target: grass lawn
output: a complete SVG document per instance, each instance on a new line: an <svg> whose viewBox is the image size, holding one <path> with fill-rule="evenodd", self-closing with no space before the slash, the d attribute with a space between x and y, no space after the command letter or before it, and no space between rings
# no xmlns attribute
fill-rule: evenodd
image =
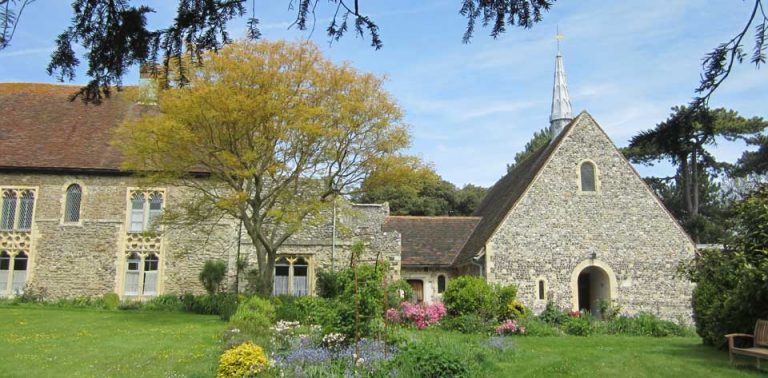
<svg viewBox="0 0 768 378"><path fill-rule="evenodd" d="M488 358L480 363L489 377L544 377L559 376L582 377L725 377L764 376L768 370L757 371L754 359L743 358L737 359L737 367L730 367L727 353L701 344L699 337L667 337L663 338L607 335L585 337L569 336L551 337L511 336L514 347L509 351L502 352L497 350L488 354ZM487 342L487 338L476 335L465 335L436 330L414 332L415 337L428 338L440 345L455 349L460 353L472 353Z"/></svg>
<svg viewBox="0 0 768 378"><path fill-rule="evenodd" d="M65 309L53 307L0 305L0 377L213 377L221 348L219 337L227 325L216 317L187 314L143 311L103 311L92 309ZM768 373L765 368L761 373L754 368L754 360L741 358L737 368L730 368L727 353L701 345L700 339L675 337L663 338L622 336L552 337L512 336L513 348L504 352L487 348L487 337L436 330L407 331L413 338L427 338L439 345L478 360L486 377L608 376L639 377L720 377L755 376Z"/></svg>
<svg viewBox="0 0 768 378"><path fill-rule="evenodd" d="M219 339L226 326L218 317L178 313L127 311L104 311L93 309L64 309L52 307L0 305L0 377L179 377L188 376L209 377L214 376L218 357L221 350Z"/></svg>

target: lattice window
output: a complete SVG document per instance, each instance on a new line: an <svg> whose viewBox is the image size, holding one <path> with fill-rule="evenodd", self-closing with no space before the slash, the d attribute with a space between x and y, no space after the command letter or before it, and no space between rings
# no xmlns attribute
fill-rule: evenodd
<svg viewBox="0 0 768 378"><path fill-rule="evenodd" d="M593 163L589 162L582 163L580 168L581 184L581 190L587 192L594 192L596 189L595 167Z"/></svg>
<svg viewBox="0 0 768 378"><path fill-rule="evenodd" d="M3 190L2 207L2 212L0 215L0 230L10 231L14 229L16 210L17 203L17 199L16 192L12 190Z"/></svg>
<svg viewBox="0 0 768 378"><path fill-rule="evenodd" d="M80 214L82 194L82 189L80 185L76 184L72 184L67 188L66 192L65 211L64 218L64 222L73 223L79 222L80 218Z"/></svg>
<svg viewBox="0 0 768 378"><path fill-rule="evenodd" d="M160 191L143 192L137 191L131 193L130 205L129 233L137 233L147 231L152 231L154 232L159 230L159 219L161 215L164 204L164 193Z"/></svg>
<svg viewBox="0 0 768 378"><path fill-rule="evenodd" d="M149 202L149 207L148 226L153 230L157 230L159 226L158 219L162 212L163 201L163 197L161 193L157 192L150 193Z"/></svg>
<svg viewBox="0 0 768 378"><path fill-rule="evenodd" d="M20 204L19 209L19 216L18 225L17 229L26 231L31 229L35 197L34 199L34 192L27 190L21 192Z"/></svg>

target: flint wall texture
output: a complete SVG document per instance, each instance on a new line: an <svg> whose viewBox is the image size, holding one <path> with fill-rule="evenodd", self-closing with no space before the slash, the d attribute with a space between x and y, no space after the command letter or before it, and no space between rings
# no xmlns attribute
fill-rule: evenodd
<svg viewBox="0 0 768 378"><path fill-rule="evenodd" d="M486 245L488 260L488 279L492 282L511 283L519 286L518 297L537 312L543 309L548 297L562 308L578 309L578 273L591 266L597 266L608 274L611 296L629 314L647 310L666 318L679 318L690 320L692 285L674 274L678 263L692 258L695 247L675 221L660 204L608 138L590 117L582 117L581 121L573 127L524 195ZM590 160L597 168L598 191L582 192L580 188L580 164ZM538 298L538 280L545 280L547 293L543 301Z"/></svg>

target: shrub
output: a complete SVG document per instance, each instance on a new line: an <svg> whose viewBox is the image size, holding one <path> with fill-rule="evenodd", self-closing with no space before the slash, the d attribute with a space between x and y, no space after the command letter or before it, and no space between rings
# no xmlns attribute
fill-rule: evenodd
<svg viewBox="0 0 768 378"><path fill-rule="evenodd" d="M523 319L528 317L529 313L528 308L524 306L521 302L515 299L507 304L507 311L508 319L514 319L518 320Z"/></svg>
<svg viewBox="0 0 768 378"><path fill-rule="evenodd" d="M262 348L250 342L246 342L224 352L220 358L216 378L235 378L253 376L257 374L268 367L268 360Z"/></svg>
<svg viewBox="0 0 768 378"><path fill-rule="evenodd" d="M471 370L470 363L464 359L461 355L438 344L421 342L413 344L407 347L395 356L391 363L401 376L420 378L466 377L471 376Z"/></svg>
<svg viewBox="0 0 768 378"><path fill-rule="evenodd" d="M445 306L441 303L437 303L429 305L419 304L412 304L408 302L403 302L401 305L402 315L400 318L408 321L419 329L423 329L433 324L437 323L445 316L446 312ZM389 310L386 314L390 317L395 317Z"/></svg>
<svg viewBox="0 0 768 378"><path fill-rule="evenodd" d="M266 334L269 330L275 318L275 312L274 307L269 300L255 296L240 305L235 313L230 320L231 325L239 329L243 332L256 336Z"/></svg>
<svg viewBox="0 0 768 378"><path fill-rule="evenodd" d="M187 312L208 315L219 315L221 319L226 320L235 313L238 305L238 295L233 293L218 293L214 295L208 295L208 294L196 296L190 293L184 293L179 298L180 304L180 308Z"/></svg>
<svg viewBox="0 0 768 378"><path fill-rule="evenodd" d="M561 330L555 326L545 322L538 318L534 317L529 317L517 323L525 327L525 334L532 336L560 336L563 334Z"/></svg>
<svg viewBox="0 0 768 378"><path fill-rule="evenodd" d="M487 319L492 318L496 312L495 307L496 303L491 288L483 278L470 276L461 276L449 281L446 290L443 295L443 302L447 308L448 314L455 316L469 315L474 314Z"/></svg>
<svg viewBox="0 0 768 378"><path fill-rule="evenodd" d="M600 299L597 303L599 311L602 316L602 320L609 321L615 319L620 315L622 308L619 304L615 303L610 300L606 299Z"/></svg>
<svg viewBox="0 0 768 378"><path fill-rule="evenodd" d="M210 296L218 292L224 279L226 276L226 264L220 260L207 260L204 265L199 275L200 281Z"/></svg>
<svg viewBox="0 0 768 378"><path fill-rule="evenodd" d="M393 282L388 285L387 290L387 304L389 307L396 308L403 302L414 302L415 298L415 294L412 287L407 281L401 279Z"/></svg>
<svg viewBox="0 0 768 378"><path fill-rule="evenodd" d="M181 302L176 294L163 294L153 298L144 304L143 309L147 310L156 311L179 311L183 309Z"/></svg>
<svg viewBox="0 0 768 378"><path fill-rule="evenodd" d="M520 313L527 313L525 307L518 308L523 305L516 301L517 287L514 285L502 286L504 285L494 285L493 292L496 302L496 309L494 315L499 321L510 319L521 319ZM514 303L516 304L513 306L509 306Z"/></svg>
<svg viewBox="0 0 768 378"><path fill-rule="evenodd" d="M465 333L490 333L493 329L492 324L487 320L475 314L468 314L470 315L449 316L442 319L441 324L442 328Z"/></svg>
<svg viewBox="0 0 768 378"><path fill-rule="evenodd" d="M526 332L525 326L518 325L516 321L508 319L503 322L498 326L495 329L497 335L525 334Z"/></svg>
<svg viewBox="0 0 768 378"><path fill-rule="evenodd" d="M118 310L140 310L143 306L142 302L135 300L129 300L121 302L118 306Z"/></svg>
<svg viewBox="0 0 768 378"><path fill-rule="evenodd" d="M102 299L103 303L103 307L108 310L112 310L112 311L117 309L120 302L119 295L113 292L111 293L107 293L103 295Z"/></svg>
<svg viewBox="0 0 768 378"><path fill-rule="evenodd" d="M563 323L567 320L568 316L567 314L557 307L552 301L547 302L545 309L537 317L542 321L550 325L559 325Z"/></svg>
<svg viewBox="0 0 768 378"><path fill-rule="evenodd" d="M672 336L689 336L692 332L686 327L673 322L659 319L655 315L648 313L641 313L634 317L619 317L610 321L602 322L600 331L604 333L613 334L621 334L637 336L653 336L657 337Z"/></svg>
<svg viewBox="0 0 768 378"><path fill-rule="evenodd" d="M380 265L361 265L357 267L358 283L357 287L359 303L360 336L365 337L376 334L379 329L383 327L383 303L384 293L382 284L386 266ZM335 322L323 324L326 332L338 332L343 333L351 337L355 335L355 320L356 316L355 305L354 269L347 269L338 273L338 282L343 289L337 298L333 301L334 311L337 318Z"/></svg>
<svg viewBox="0 0 768 378"><path fill-rule="evenodd" d="M593 331L593 325L589 317L585 316L580 316L578 317L569 317L563 324L564 330L567 334L577 336L589 336Z"/></svg>
<svg viewBox="0 0 768 378"><path fill-rule="evenodd" d="M316 275L317 279L316 282L316 288L318 296L325 298L334 298L340 295L343 289L343 287L339 281L339 273L328 271L319 271Z"/></svg>
<svg viewBox="0 0 768 378"><path fill-rule="evenodd" d="M238 295L234 293L219 293L214 296L215 308L215 312L219 315L220 319L225 321L229 321L231 317L235 314L238 308Z"/></svg>

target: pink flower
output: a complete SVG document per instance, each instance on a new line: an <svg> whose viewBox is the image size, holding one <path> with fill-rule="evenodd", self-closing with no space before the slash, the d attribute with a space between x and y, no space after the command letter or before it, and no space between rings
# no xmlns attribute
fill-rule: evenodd
<svg viewBox="0 0 768 378"><path fill-rule="evenodd" d="M394 308L391 308L387 310L385 314L385 318L388 322L393 323L397 323L402 319L398 310Z"/></svg>
<svg viewBox="0 0 768 378"><path fill-rule="evenodd" d="M517 325L516 321L512 320L506 320L496 327L496 332L498 335L515 334L515 333L524 334L525 332L525 327L519 326Z"/></svg>

